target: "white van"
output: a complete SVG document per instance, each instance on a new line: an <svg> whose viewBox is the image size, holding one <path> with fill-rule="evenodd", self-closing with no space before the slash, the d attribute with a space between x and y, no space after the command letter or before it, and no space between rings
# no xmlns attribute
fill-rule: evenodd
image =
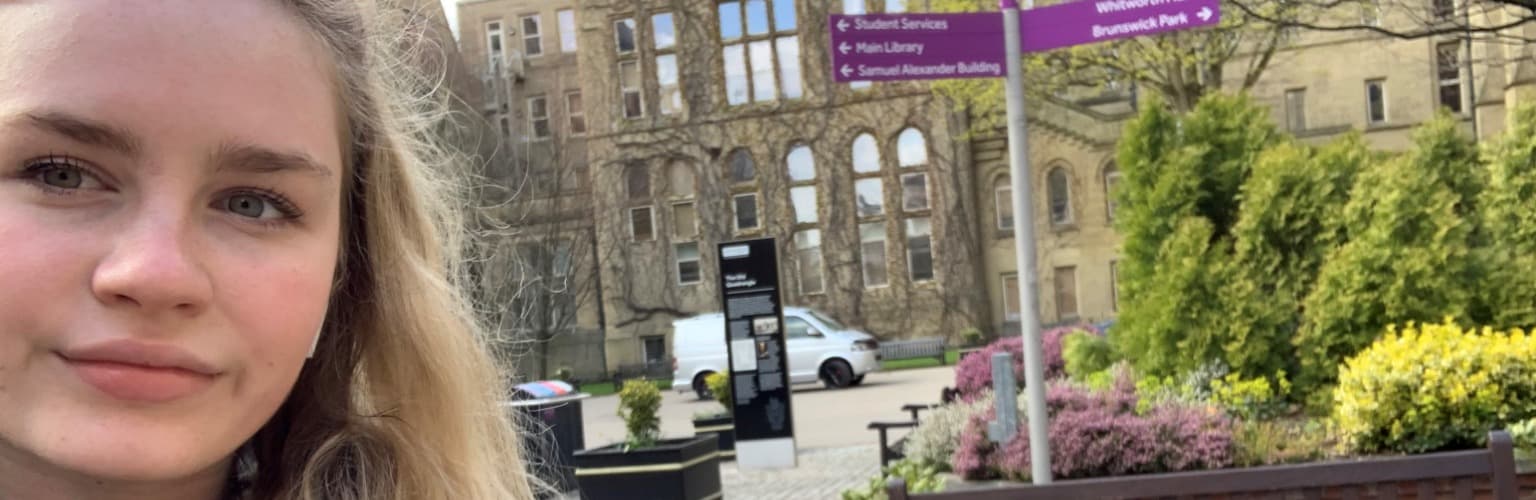
<svg viewBox="0 0 1536 500"><path fill-rule="evenodd" d="M850 329L821 313L806 308L786 307L783 312L791 384L821 381L831 389L860 385L867 373L878 370L880 359L878 341L867 333ZM712 397L703 380L711 373L728 373L725 325L723 313L714 313L673 321L674 389L679 392L693 391L702 399Z"/></svg>

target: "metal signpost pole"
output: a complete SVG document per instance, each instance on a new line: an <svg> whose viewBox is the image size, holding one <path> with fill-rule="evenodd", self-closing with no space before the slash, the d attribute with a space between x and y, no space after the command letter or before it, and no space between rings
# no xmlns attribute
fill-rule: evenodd
<svg viewBox="0 0 1536 500"><path fill-rule="evenodd" d="M1026 390L1028 405L1027 417L1031 458L1031 478L1034 484L1047 484L1051 482L1051 468L1042 346L1037 294L1037 277L1031 180L1029 168L1021 53L1019 5L1016 0L1000 0L1004 26L1008 138L1013 209L1014 217L1013 225L1020 300L1020 323L1023 339Z"/></svg>

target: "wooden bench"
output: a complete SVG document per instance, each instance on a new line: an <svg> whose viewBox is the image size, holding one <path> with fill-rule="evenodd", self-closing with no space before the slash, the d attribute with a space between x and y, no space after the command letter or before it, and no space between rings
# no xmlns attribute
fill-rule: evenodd
<svg viewBox="0 0 1536 500"><path fill-rule="evenodd" d="M1041 486L1027 485L909 495L903 478L892 478L887 485L889 500L997 500L1137 498L1290 498L1323 499L1407 498L1471 500L1475 499L1516 500L1519 492L1511 437L1503 431L1491 432L1487 449L1361 460L1238 469L1143 475L1060 481Z"/></svg>
<svg viewBox="0 0 1536 500"><path fill-rule="evenodd" d="M947 364L945 338L925 338L921 339L881 342L879 348L882 361L906 359L935 358L942 364Z"/></svg>
<svg viewBox="0 0 1536 500"><path fill-rule="evenodd" d="M942 403L936 404L906 404L901 407L902 411L909 412L911 416L910 421L885 421L869 422L867 429L878 431L879 441L880 462L882 468L887 467L890 461L899 460L905 457L904 448L906 436L904 436L893 443L889 441L889 433L890 429L913 428L920 424L920 411L935 409L950 403L956 398L954 390L946 387L942 389L941 399Z"/></svg>

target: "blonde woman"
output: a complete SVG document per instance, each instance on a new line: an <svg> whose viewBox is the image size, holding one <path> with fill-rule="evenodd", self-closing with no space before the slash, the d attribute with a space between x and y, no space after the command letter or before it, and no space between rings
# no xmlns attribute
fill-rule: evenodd
<svg viewBox="0 0 1536 500"><path fill-rule="evenodd" d="M512 430L496 403L502 392L487 352L477 342L470 310L453 284L455 218L418 125L425 102L402 93L396 77L405 73L378 47L395 45L370 26L368 13L397 13L334 0L0 0L0 499L51 499L525 499L531 496Z"/></svg>

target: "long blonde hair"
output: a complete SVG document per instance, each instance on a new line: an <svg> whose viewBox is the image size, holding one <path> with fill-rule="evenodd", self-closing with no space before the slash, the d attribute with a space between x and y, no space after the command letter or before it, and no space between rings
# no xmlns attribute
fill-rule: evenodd
<svg viewBox="0 0 1536 500"><path fill-rule="evenodd" d="M455 187L464 176L443 163L449 158L436 130L443 107L406 50L421 44L401 43L401 27L386 24L399 7L360 0L281 0L281 4L303 22L330 53L345 130L347 180L343 187L342 247L335 290L317 350L277 414L251 440L238 464L246 479L237 482L245 498L321 500L451 500L532 499L532 493L511 420L499 403L507 394L458 278L464 228Z"/></svg>

